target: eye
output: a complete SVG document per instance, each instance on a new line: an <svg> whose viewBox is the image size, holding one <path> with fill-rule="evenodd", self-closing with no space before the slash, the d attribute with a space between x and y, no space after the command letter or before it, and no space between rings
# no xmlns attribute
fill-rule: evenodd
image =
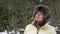
<svg viewBox="0 0 60 34"><path fill-rule="evenodd" d="M43 15L43 13L41 12L36 13L39 15Z"/></svg>
<svg viewBox="0 0 60 34"><path fill-rule="evenodd" d="M43 15L43 13L41 11L39 14Z"/></svg>

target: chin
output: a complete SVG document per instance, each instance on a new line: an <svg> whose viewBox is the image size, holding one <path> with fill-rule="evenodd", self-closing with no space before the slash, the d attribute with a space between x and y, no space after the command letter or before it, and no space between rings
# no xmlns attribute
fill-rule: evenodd
<svg viewBox="0 0 60 34"><path fill-rule="evenodd" d="M46 22L42 21L36 21L36 23L40 26L42 26L46 24Z"/></svg>
<svg viewBox="0 0 60 34"><path fill-rule="evenodd" d="M41 22L43 21L37 20L35 21L40 22Z"/></svg>

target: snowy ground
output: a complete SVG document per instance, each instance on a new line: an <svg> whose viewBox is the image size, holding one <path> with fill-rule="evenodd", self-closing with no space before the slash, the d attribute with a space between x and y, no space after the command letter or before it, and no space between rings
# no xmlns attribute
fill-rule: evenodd
<svg viewBox="0 0 60 34"><path fill-rule="evenodd" d="M20 32L21 31L24 31L24 29L20 29L16 31L16 34L20 34ZM0 32L0 34L8 34L6 29L4 32ZM8 33L10 34L15 34L15 31L13 30ZM19 30L20 30L20 31L19 31Z"/></svg>
<svg viewBox="0 0 60 34"><path fill-rule="evenodd" d="M9 31L9 34L16 34L14 33L19 34L20 34L21 31L24 31L24 29L20 29L15 32L13 29L10 33ZM8 34L6 29L4 32L0 32L0 34ZM58 27L55 27L57 32L60 32L60 28L59 30ZM19 32L19 30L20 30L20 31Z"/></svg>

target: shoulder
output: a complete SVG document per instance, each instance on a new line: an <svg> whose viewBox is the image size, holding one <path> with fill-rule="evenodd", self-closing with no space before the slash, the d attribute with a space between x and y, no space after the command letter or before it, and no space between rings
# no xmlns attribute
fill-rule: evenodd
<svg viewBox="0 0 60 34"><path fill-rule="evenodd" d="M26 30L36 30L36 27L32 24L28 24L25 29Z"/></svg>
<svg viewBox="0 0 60 34"><path fill-rule="evenodd" d="M28 24L25 28L27 30L31 29L33 26L32 24Z"/></svg>
<svg viewBox="0 0 60 34"><path fill-rule="evenodd" d="M51 25L48 25L48 29L49 28L53 30L55 30L55 27Z"/></svg>
<svg viewBox="0 0 60 34"><path fill-rule="evenodd" d="M55 34L56 34L56 31L54 26L50 25L48 25L48 29L50 33Z"/></svg>
<svg viewBox="0 0 60 34"><path fill-rule="evenodd" d="M28 28L34 26L31 24L29 24L25 27L27 28L28 26Z"/></svg>

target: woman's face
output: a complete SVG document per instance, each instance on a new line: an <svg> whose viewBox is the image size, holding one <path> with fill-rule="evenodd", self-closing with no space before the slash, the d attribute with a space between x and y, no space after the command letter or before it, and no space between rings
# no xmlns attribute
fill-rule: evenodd
<svg viewBox="0 0 60 34"><path fill-rule="evenodd" d="M42 22L44 17L43 13L41 12L37 12L37 14L35 16L35 20L38 22Z"/></svg>

